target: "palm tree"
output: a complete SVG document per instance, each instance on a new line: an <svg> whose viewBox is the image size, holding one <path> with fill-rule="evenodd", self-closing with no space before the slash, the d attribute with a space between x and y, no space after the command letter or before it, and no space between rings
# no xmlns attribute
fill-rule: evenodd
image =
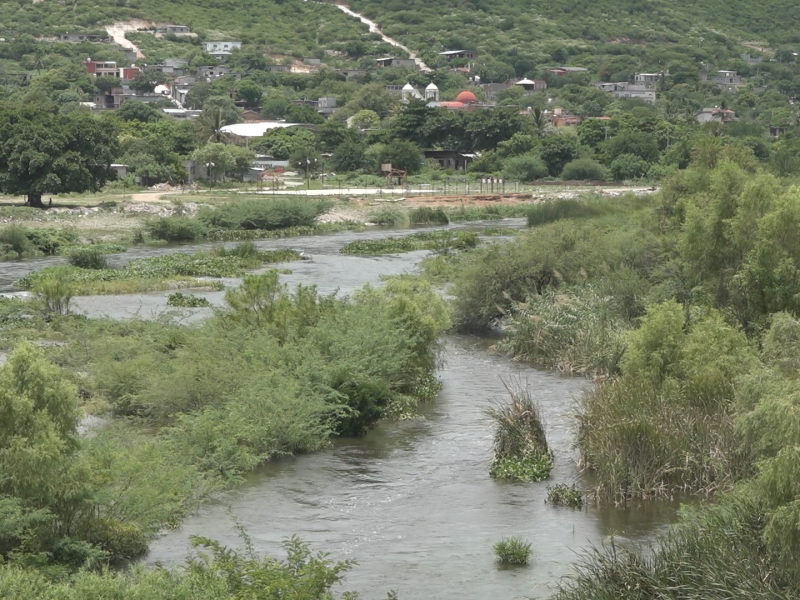
<svg viewBox="0 0 800 600"><path fill-rule="evenodd" d="M541 138L545 136L549 127L549 122L543 110L539 108L534 108L532 112L532 122L538 138Z"/></svg>
<svg viewBox="0 0 800 600"><path fill-rule="evenodd" d="M33 65L37 71L37 75L40 75L41 70L45 65L45 53L41 50L37 50L34 54Z"/></svg>
<svg viewBox="0 0 800 600"><path fill-rule="evenodd" d="M201 136L205 143L217 142L218 143L226 143L228 140L228 134L222 130L226 125L230 124L225 111L222 107L214 106L216 107L209 107L203 111L198 121L199 121Z"/></svg>

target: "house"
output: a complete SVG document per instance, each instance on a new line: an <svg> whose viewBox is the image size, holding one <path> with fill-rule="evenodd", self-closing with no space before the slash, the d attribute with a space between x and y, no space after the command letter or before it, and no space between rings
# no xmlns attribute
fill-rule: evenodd
<svg viewBox="0 0 800 600"><path fill-rule="evenodd" d="M150 65L148 68L173 76L179 76L184 74L188 65L188 61L183 59L171 58L169 59L165 59L162 64Z"/></svg>
<svg viewBox="0 0 800 600"><path fill-rule="evenodd" d="M218 51L209 52L208 54L213 57L217 59L221 63L225 63L232 53L229 51L218 50Z"/></svg>
<svg viewBox="0 0 800 600"><path fill-rule="evenodd" d="M211 41L209 42L203 42L203 46L206 53L212 54L219 51L230 52L235 49L240 49L242 45L242 41Z"/></svg>
<svg viewBox="0 0 800 600"><path fill-rule="evenodd" d="M199 67L197 72L198 78L210 81L223 77L231 76L237 79L241 79L241 74L236 74L231 72L230 68L224 65L219 65L213 66L203 66Z"/></svg>
<svg viewBox="0 0 800 600"><path fill-rule="evenodd" d="M578 125L582 119L577 115L573 115L564 113L562 108L554 108L553 113L550 117L550 122L554 127L559 128Z"/></svg>
<svg viewBox="0 0 800 600"><path fill-rule="evenodd" d="M639 84L648 84L657 85L661 82L662 78L665 78L669 76L669 72L662 73L635 73L634 78L634 83Z"/></svg>
<svg viewBox="0 0 800 600"><path fill-rule="evenodd" d="M320 66L321 64L321 60L317 58L309 57L303 59L303 62L308 65L313 66Z"/></svg>
<svg viewBox="0 0 800 600"><path fill-rule="evenodd" d="M706 70L701 75L701 80L716 84L721 90L731 92L737 92L739 88L745 85L737 71L725 70L720 70L711 76Z"/></svg>
<svg viewBox="0 0 800 600"><path fill-rule="evenodd" d="M115 87L110 92L91 95L91 101L94 103L97 110L107 110L118 109L126 100L136 100L147 104L165 101L165 95L160 93L138 94L130 90L120 87Z"/></svg>
<svg viewBox="0 0 800 600"><path fill-rule="evenodd" d="M752 57L750 53L745 53L740 55L743 61L750 65L755 65L759 64L763 61L763 57Z"/></svg>
<svg viewBox="0 0 800 600"><path fill-rule="evenodd" d="M471 60L476 59L478 55L476 51L462 50L451 50L449 51L444 51L439 53L439 55L444 57L449 60L460 59L466 59Z"/></svg>
<svg viewBox="0 0 800 600"><path fill-rule="evenodd" d="M633 84L626 82L612 82L608 83L604 82L599 82L594 84L597 88L610 94L616 99L633 98L638 98L651 104L655 102L656 98L656 91L651 84Z"/></svg>
<svg viewBox="0 0 800 600"><path fill-rule="evenodd" d="M480 84L479 87L483 90L486 97L489 102L496 102L498 93L512 86L517 81L513 80L509 80L504 83L496 83Z"/></svg>
<svg viewBox="0 0 800 600"><path fill-rule="evenodd" d="M163 108L162 110L166 115L174 118L180 120L187 120L194 119L199 117L202 111L198 110L192 110L180 108Z"/></svg>
<svg viewBox="0 0 800 600"><path fill-rule="evenodd" d="M379 68L400 67L417 68L416 62L412 59L405 59L390 57L376 59L376 63Z"/></svg>
<svg viewBox="0 0 800 600"><path fill-rule="evenodd" d="M547 69L548 72L558 76L561 76L569 74L583 73L587 73L588 69L580 67L571 67L561 66Z"/></svg>
<svg viewBox="0 0 800 600"><path fill-rule="evenodd" d="M157 33L161 33L186 34L190 33L190 27L183 25L177 25L169 24L158 28L156 30Z"/></svg>
<svg viewBox="0 0 800 600"><path fill-rule="evenodd" d="M784 126L772 126L772 124L769 128L769 132L770 136L777 138L784 134L788 131L788 127Z"/></svg>
<svg viewBox="0 0 800 600"><path fill-rule="evenodd" d="M525 78L520 80L514 81L512 85L520 86L524 89L527 95L537 92L547 90L547 85L545 81L540 79L534 80L529 79Z"/></svg>
<svg viewBox="0 0 800 600"><path fill-rule="evenodd" d="M392 93L397 94L401 94L405 86L397 85L393 84L389 84L389 85L384 86L384 89Z"/></svg>
<svg viewBox="0 0 800 600"><path fill-rule="evenodd" d="M288 72L290 71L290 67L286 65L267 65L265 68L266 71L271 72Z"/></svg>
<svg viewBox="0 0 800 600"><path fill-rule="evenodd" d="M727 123L735 121L735 111L716 107L712 108L705 108L699 113L696 116L697 122L701 124L710 122Z"/></svg>
<svg viewBox="0 0 800 600"><path fill-rule="evenodd" d="M123 67L118 67L116 62L112 61L95 61L88 59L83 63L87 72L97 77L104 76L118 77L123 80L128 80L132 79L141 71L137 66Z"/></svg>
<svg viewBox="0 0 800 600"><path fill-rule="evenodd" d="M366 72L366 70L360 69L335 69L336 72L341 74L345 76L346 81L349 81L357 79L363 76Z"/></svg>
<svg viewBox="0 0 800 600"><path fill-rule="evenodd" d="M129 166L125 164L113 163L110 166L111 169L115 171L116 179L121 179L127 175L128 167Z"/></svg>
<svg viewBox="0 0 800 600"><path fill-rule="evenodd" d="M58 41L71 43L88 42L107 42L109 38L107 36L92 34L75 34L65 33L58 36Z"/></svg>
<svg viewBox="0 0 800 600"><path fill-rule="evenodd" d="M119 69L115 61L92 61L91 59L87 59L83 64L87 72L97 77L102 76L107 76L118 77Z"/></svg>
<svg viewBox="0 0 800 600"><path fill-rule="evenodd" d="M320 97L317 102L317 112L323 116L328 117L336 111L337 105L335 97Z"/></svg>
<svg viewBox="0 0 800 600"><path fill-rule="evenodd" d="M437 161L442 169L450 169L456 171L466 171L473 160L478 155L470 153L464 153L453 150L424 150L424 157L427 159L433 159Z"/></svg>

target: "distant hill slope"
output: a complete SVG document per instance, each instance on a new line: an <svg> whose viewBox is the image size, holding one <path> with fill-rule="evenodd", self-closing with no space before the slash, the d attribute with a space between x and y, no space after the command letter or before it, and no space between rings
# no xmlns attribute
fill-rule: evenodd
<svg viewBox="0 0 800 600"><path fill-rule="evenodd" d="M800 11L795 0L619 0L353 0L350 6L377 21L385 33L401 40L412 48L428 51L429 60L442 49L472 49L507 62L536 64L570 62L600 69L602 57L634 53L643 65L662 63L678 58L669 54L694 54L697 60L726 58L742 51L741 42L759 40L777 46L800 41ZM650 49L661 49L662 56L649 56Z"/></svg>
<svg viewBox="0 0 800 600"><path fill-rule="evenodd" d="M331 43L362 39L368 28L329 4L291 0L278 1L260 0L44 0L37 2L0 0L0 36L8 29L39 36L78 30L102 30L104 25L135 18L186 25L209 38L221 37L268 45L275 53L312 53L319 48Z"/></svg>

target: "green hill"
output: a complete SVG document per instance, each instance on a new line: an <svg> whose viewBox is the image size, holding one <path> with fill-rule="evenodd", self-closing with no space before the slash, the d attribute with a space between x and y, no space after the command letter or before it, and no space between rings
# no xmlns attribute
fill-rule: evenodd
<svg viewBox="0 0 800 600"><path fill-rule="evenodd" d="M512 66L520 76L542 65L566 63L610 72L621 67L654 68L675 61L722 61L731 59L746 51L758 52L742 43L758 41L776 47L798 41L800 18L795 0L770 0L760 3L741 0L700 2L692 0L447 0L439 2L424 0L353 0L350 6L377 21L386 33L423 52L427 60L435 64L441 49L469 49L481 52L480 62L497 59Z"/></svg>

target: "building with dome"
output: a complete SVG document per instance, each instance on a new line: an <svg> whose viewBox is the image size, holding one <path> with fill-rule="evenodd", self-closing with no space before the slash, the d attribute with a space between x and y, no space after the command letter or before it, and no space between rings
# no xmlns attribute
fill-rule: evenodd
<svg viewBox="0 0 800 600"><path fill-rule="evenodd" d="M477 104L477 99L474 93L465 89L464 91L460 92L456 98L456 102L458 102L465 106L468 105Z"/></svg>
<svg viewBox="0 0 800 600"><path fill-rule="evenodd" d="M425 100L429 101L438 102L440 101L439 92L439 88L432 82L425 88Z"/></svg>

